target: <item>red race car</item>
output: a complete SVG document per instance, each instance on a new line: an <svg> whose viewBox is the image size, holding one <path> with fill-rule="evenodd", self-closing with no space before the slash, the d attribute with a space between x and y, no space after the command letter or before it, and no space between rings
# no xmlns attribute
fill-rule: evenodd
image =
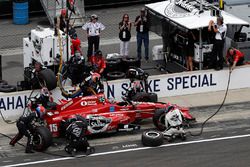
<svg viewBox="0 0 250 167"><path fill-rule="evenodd" d="M158 129L162 130L165 128L164 121L165 109L172 104L168 103L164 103L158 102L154 103L150 102L139 102L129 101L124 98L124 101L118 102L111 101L105 98L103 94L98 94L90 96L83 97L79 97L68 100L61 100L59 104L51 102L46 102L46 104L42 102L44 100L32 100L30 107L31 109L39 103L43 105L47 108L47 114L45 117L45 121L54 138L55 137L59 137L62 130L62 122L71 118L76 115L80 115L88 121L87 135L92 134L108 132L115 131L127 131L137 129L140 127L134 123L143 119L152 118L155 125ZM185 120L187 124L195 120L189 113L189 109L177 106L181 111Z"/></svg>

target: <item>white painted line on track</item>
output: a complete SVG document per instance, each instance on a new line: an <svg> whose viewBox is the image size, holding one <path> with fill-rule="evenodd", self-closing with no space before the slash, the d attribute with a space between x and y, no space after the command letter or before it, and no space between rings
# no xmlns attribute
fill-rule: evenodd
<svg viewBox="0 0 250 167"><path fill-rule="evenodd" d="M250 134L245 134L247 135L240 135L234 136L224 137L209 139L200 140L192 141L177 143L168 144L162 145L158 147L143 147L130 149L113 151L98 153L96 153L88 156L92 157L104 155L107 155L120 153L131 152L135 151L151 149L164 147L168 147L184 145L195 144L207 142L221 141L226 140L234 139L245 138L250 137ZM87 155L80 155L76 157L66 157L53 159L37 161L24 163L15 164L3 166L1 167L12 167L29 165L40 164L44 163L60 161L76 159L77 158L84 157Z"/></svg>

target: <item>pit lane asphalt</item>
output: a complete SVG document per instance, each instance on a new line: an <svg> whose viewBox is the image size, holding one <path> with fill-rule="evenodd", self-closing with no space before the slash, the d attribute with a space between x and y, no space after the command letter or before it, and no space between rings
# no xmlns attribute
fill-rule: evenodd
<svg viewBox="0 0 250 167"><path fill-rule="evenodd" d="M249 120L250 116L250 103L228 104L223 108L219 115L209 122L204 130L204 134L199 137L194 137L188 136L186 144L177 139L174 143L165 143L165 146L160 148L149 148L142 147L140 140L142 131L144 130L153 128L151 120L143 121L142 124L143 130L128 133L119 133L100 136L96 138L92 137L89 141L96 149L96 154L89 157L73 159L74 158L68 156L63 150L66 141L58 139L55 141L57 145L51 147L47 152L49 154L41 153L36 153L32 155L23 154L24 148L20 146L10 147L7 140L0 136L0 143L1 147L0 152L0 166L18 164L18 165L39 166L68 166L72 164L76 166L110 166L112 163L112 166L153 166L151 165L164 166L168 165L177 166L237 166L247 166L250 161L247 156L250 154L249 139L249 135L241 138L228 139L223 137L243 135L250 134L250 124ZM209 107L202 107L194 108L193 112L199 121L200 122L217 109L218 106L213 106ZM194 133L199 131L199 124L195 124L192 128L188 129ZM208 141L212 139L216 141ZM198 141L200 143L192 143ZM23 139L22 143L25 143Z"/></svg>

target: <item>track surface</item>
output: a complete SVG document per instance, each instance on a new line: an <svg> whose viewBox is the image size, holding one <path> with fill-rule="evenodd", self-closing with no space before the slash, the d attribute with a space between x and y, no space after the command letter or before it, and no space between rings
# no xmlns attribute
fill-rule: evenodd
<svg viewBox="0 0 250 167"><path fill-rule="evenodd" d="M187 141L183 142L177 140L172 143L165 142L162 147L154 148L148 148L141 145L140 139L142 131L146 129L150 129L154 128L149 120L142 122L142 130L128 133L120 133L98 136L100 137L93 137L89 139L90 143L96 147L96 153L86 158L83 153L79 153L77 158L68 156L63 150L66 142L60 138L55 140L56 145L52 146L46 153L37 153L30 155L24 154L24 149L22 146L10 147L6 138L0 136L0 143L1 147L0 152L0 166L8 165L17 166L23 165L28 166L34 166L38 167L43 166L70 166L72 163L76 166L88 166L92 165L97 166L117 166L121 167L132 166L164 166L168 165L180 167L187 166L214 166L218 167L223 166L248 166L250 163L248 156L250 153L250 147L249 143L250 137L250 124L249 120L250 104L246 103L242 103L240 104L228 105L223 108L221 112L212 120L207 125L202 136L198 137L194 137L188 136ZM215 111L216 107L194 108L192 112L198 119L198 122L200 122L211 113ZM194 133L198 132L200 123L199 123L189 129ZM26 144L24 139L21 143Z"/></svg>

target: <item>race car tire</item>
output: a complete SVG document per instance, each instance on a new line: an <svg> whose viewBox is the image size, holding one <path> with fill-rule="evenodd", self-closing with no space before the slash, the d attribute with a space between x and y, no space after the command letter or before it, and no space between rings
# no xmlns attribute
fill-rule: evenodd
<svg viewBox="0 0 250 167"><path fill-rule="evenodd" d="M34 150L39 151L43 151L47 149L52 143L52 135L48 128L41 126L37 127L36 127L33 134L33 146Z"/></svg>
<svg viewBox="0 0 250 167"><path fill-rule="evenodd" d="M107 73L107 78L108 80L112 80L121 79L125 77L125 73L123 72L117 71L113 71L115 72L111 72Z"/></svg>
<svg viewBox="0 0 250 167"><path fill-rule="evenodd" d="M146 146L152 147L156 147L162 145L164 141L164 137L162 133L158 131L157 131L149 130L151 131L147 131L143 132L141 140L143 145Z"/></svg>
<svg viewBox="0 0 250 167"><path fill-rule="evenodd" d="M3 85L8 85L8 82L4 80L0 80L0 86Z"/></svg>
<svg viewBox="0 0 250 167"><path fill-rule="evenodd" d="M123 70L123 72L127 72L127 70L131 67L140 67L141 63L140 65L140 60L138 58L134 57L124 57L126 58L122 58Z"/></svg>
<svg viewBox="0 0 250 167"><path fill-rule="evenodd" d="M135 94L131 99L132 101L147 102L156 102L158 101L158 97L156 93L149 93L143 92L139 92Z"/></svg>
<svg viewBox="0 0 250 167"><path fill-rule="evenodd" d="M52 90L56 88L57 86L57 81L56 76L52 70L50 69L46 69L42 70L39 74L39 79L45 82L47 84L43 86L45 86L49 89L47 90Z"/></svg>
<svg viewBox="0 0 250 167"><path fill-rule="evenodd" d="M16 90L16 86L14 86L6 84L7 85L0 85L0 92L6 92L4 93L11 92L15 92Z"/></svg>
<svg viewBox="0 0 250 167"><path fill-rule="evenodd" d="M106 62L106 70L110 72L117 71L119 71L121 68L121 59L115 58L117 59L113 58L111 59L107 59Z"/></svg>
<svg viewBox="0 0 250 167"><path fill-rule="evenodd" d="M153 117L153 122L157 129L161 131L164 131L166 129L165 122L165 109L157 109L154 114Z"/></svg>

